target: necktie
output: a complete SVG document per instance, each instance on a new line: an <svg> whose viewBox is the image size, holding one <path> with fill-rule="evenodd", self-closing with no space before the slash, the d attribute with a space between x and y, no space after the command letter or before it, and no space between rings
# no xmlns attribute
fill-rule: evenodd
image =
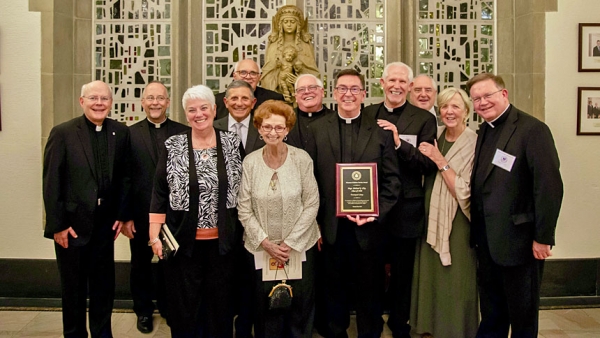
<svg viewBox="0 0 600 338"><path fill-rule="evenodd" d="M242 142L242 143L245 147L244 140L242 134L242 130L243 124L239 122L233 125L235 129L235 131L239 137Z"/></svg>

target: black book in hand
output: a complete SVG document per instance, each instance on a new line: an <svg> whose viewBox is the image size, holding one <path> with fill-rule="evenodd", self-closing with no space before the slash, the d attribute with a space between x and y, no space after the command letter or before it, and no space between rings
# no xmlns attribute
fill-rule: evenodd
<svg viewBox="0 0 600 338"><path fill-rule="evenodd" d="M163 256L163 260L167 260L173 256L174 256L179 247L179 245L166 223L162 225L161 230L159 234L159 238L161 242L162 246Z"/></svg>

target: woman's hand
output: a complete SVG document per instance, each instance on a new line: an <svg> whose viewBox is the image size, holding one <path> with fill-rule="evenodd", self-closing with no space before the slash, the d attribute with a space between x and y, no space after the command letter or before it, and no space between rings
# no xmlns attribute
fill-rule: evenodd
<svg viewBox="0 0 600 338"><path fill-rule="evenodd" d="M437 142L438 141L434 140L434 146L426 142L421 142L418 149L425 156L432 160L438 167L439 170L448 164L446 160L443 156L438 149Z"/></svg>
<svg viewBox="0 0 600 338"><path fill-rule="evenodd" d="M150 223L149 230L149 238L151 242L154 242L151 246L152 248L153 253L159 257L161 259L163 259L162 242L159 240L155 241L153 240L158 239L160 232L161 226L163 226L159 223Z"/></svg>
<svg viewBox="0 0 600 338"><path fill-rule="evenodd" d="M266 239L260 244L266 252L280 264L284 264L288 261L291 248L287 244L283 243L279 245L272 242Z"/></svg>

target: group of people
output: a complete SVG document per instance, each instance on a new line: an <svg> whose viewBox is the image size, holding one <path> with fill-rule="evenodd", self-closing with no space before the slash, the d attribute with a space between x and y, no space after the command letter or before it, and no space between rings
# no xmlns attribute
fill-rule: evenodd
<svg viewBox="0 0 600 338"><path fill-rule="evenodd" d="M600 108L598 105L598 103L594 104L592 104L592 100L590 100L588 101L587 110L587 118L590 119L596 119L600 118Z"/></svg>
<svg viewBox="0 0 600 338"><path fill-rule="evenodd" d="M108 85L98 80L84 85L79 99L84 115L52 128L44 155L45 236L54 240L62 288L64 337L87 337L85 307L89 295L89 324L92 337L111 337L111 317L114 295L114 241L121 232L131 240L131 289L140 332L152 332L153 293L161 315L165 316L173 337L292 337L312 337L314 328L322 337L347 337L351 310L355 310L358 337L381 337L384 323L382 315L386 303L389 309L387 324L396 338L417 335L440 337L507 337L510 329L513 337L537 337L539 296L544 260L550 256L563 190L558 156L549 127L511 105L502 77L483 72L467 82L468 93L459 88L446 88L437 95L436 84L428 75L413 76L412 68L399 61L386 65L380 83L386 97L382 103L362 108L366 93L364 76L353 69L340 70L334 78L333 91L337 112L322 104L325 92L322 81L310 73L297 76L294 88L296 109L285 103L283 95L260 87L261 68L252 60L242 60L234 66L233 80L225 92L214 95L206 85L193 86L184 93L182 103L189 127L166 118L170 100L166 87L157 81L147 84L141 99L147 118L128 128L108 118L113 96ZM376 163L379 216L336 216L336 167L338 163ZM291 288L292 302L288 309L270 309L269 294L283 279ZM176 254L165 260L158 232L166 225L180 246ZM472 108L485 120L477 134L466 126ZM153 286L152 256L160 257L158 285ZM386 263L391 267L386 284Z"/></svg>

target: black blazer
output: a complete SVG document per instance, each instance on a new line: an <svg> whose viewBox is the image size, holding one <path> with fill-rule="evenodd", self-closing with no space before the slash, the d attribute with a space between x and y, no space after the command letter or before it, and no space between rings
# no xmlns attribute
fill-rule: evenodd
<svg viewBox="0 0 600 338"><path fill-rule="evenodd" d="M423 175L427 175L437 170L435 163L421 153L417 147L422 142L427 142L433 144L437 134L437 125L436 118L429 112L406 102L406 106L400 115L388 112L383 103L366 107L363 112L374 115L376 119L385 119L395 124L398 130L399 135L417 135L416 147L405 141L401 141L401 145L396 151L399 162L399 172L401 184L401 189L398 201L392 210L385 225L392 235L402 238L413 238L422 236L426 225L424 202Z"/></svg>
<svg viewBox="0 0 600 338"><path fill-rule="evenodd" d="M484 224L487 236L487 242L492 259L498 264L504 266L512 266L525 263L532 258L532 244L534 240L543 244L555 245L555 230L563 196L563 185L559 169L559 160L550 129L542 122L512 106L504 113L508 115L495 148L499 149L516 157L510 172L498 167L491 163L480 163L480 152L486 131L491 128L486 122L482 123L475 151L473 174L471 179L472 191L480 188L482 199L471 199L471 211L472 215L471 230L472 245L480 237ZM483 165L485 175L483 186L477 186L474 173Z"/></svg>
<svg viewBox="0 0 600 338"><path fill-rule="evenodd" d="M254 108L251 113L261 104L266 101L271 99L284 101L283 95L277 92L257 86L255 92L254 90L254 95L257 100L255 104ZM227 116L229 113L225 105L224 100L226 92L221 92L215 95L215 101L217 108L217 114L216 119L220 119Z"/></svg>
<svg viewBox="0 0 600 338"><path fill-rule="evenodd" d="M287 136L286 143L301 149L305 149L308 139L307 135L308 131L307 129L309 125L326 117L332 114L336 113L323 105L322 110L318 114L311 117L304 116L307 114L300 112L296 106L295 110L296 116L296 120L295 124L289 132Z"/></svg>
<svg viewBox="0 0 600 338"><path fill-rule="evenodd" d="M98 202L95 160L85 115L83 115L56 126L51 130L45 150L44 157L43 182L43 192L46 215L45 237L53 239L54 234L72 227L77 234L77 238L69 237L69 245L80 246L87 244L91 237L94 221L94 213ZM106 118L103 125L107 132L108 147L109 175L110 184L104 201L108 219L125 221L129 219L126 214L126 200L129 184L127 174L127 157L129 153L130 136L128 128L119 122ZM111 229L102 229L109 233L114 234Z"/></svg>
<svg viewBox="0 0 600 338"><path fill-rule="evenodd" d="M250 154L252 152L263 147L265 144L265 142L259 138L259 134L257 130L252 121L252 115L251 117L247 136L246 145L244 148L244 155ZM213 126L217 129L225 131L229 131L228 128L228 122L229 114L226 116L218 120L214 121Z"/></svg>
<svg viewBox="0 0 600 338"><path fill-rule="evenodd" d="M334 244L336 240L338 221L336 214L336 182L335 163L341 163L339 122L337 114L330 114L316 123L312 123L308 128L309 132L306 150L314 161L315 176L318 183L320 196L320 204L317 221L321 228L322 235L327 243ZM377 126L374 117L363 113L358 138L358 143L354 148L355 162L377 162L378 174L379 202L380 220L384 220L397 200L400 189L400 181L397 157L394 150L394 142L391 133L387 133ZM359 226L355 226L356 235L359 245L363 250L372 249L380 242L382 231L380 223L376 221Z"/></svg>
<svg viewBox="0 0 600 338"><path fill-rule="evenodd" d="M131 181L130 210L132 218L138 230L147 228L149 224L149 210L154 178L158 160L158 156L154 152L147 118L129 127L131 141L130 172ZM166 123L162 128L167 128L167 137L184 132L190 129L189 127L177 122L168 119ZM162 145L157 145L158 150L162 149Z"/></svg>
<svg viewBox="0 0 600 338"><path fill-rule="evenodd" d="M600 47L596 46L593 49L593 55L594 57L599 56L600 56Z"/></svg>

